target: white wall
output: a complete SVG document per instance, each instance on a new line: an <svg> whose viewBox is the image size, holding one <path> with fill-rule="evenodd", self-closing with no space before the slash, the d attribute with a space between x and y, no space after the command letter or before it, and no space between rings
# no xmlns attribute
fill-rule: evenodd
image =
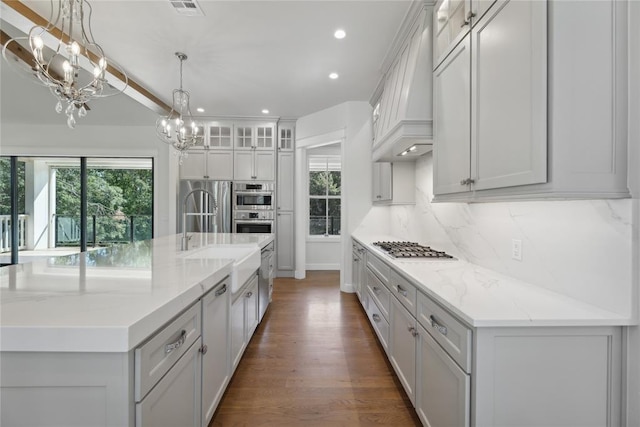
<svg viewBox="0 0 640 427"><path fill-rule="evenodd" d="M169 147L156 139L154 126L101 126L79 125L73 131L65 125L29 125L9 124L3 123L0 130L0 155L53 156L152 157L154 161L154 233L156 237L175 233L176 215L176 194L178 167L177 158L170 153Z"/></svg>

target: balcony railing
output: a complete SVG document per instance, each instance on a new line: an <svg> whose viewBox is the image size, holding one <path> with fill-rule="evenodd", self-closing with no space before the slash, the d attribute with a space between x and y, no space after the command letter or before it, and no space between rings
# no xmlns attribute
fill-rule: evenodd
<svg viewBox="0 0 640 427"><path fill-rule="evenodd" d="M11 239L11 215L0 215L0 252L10 252L12 244ZM18 249L26 249L26 227L28 215L18 215Z"/></svg>
<svg viewBox="0 0 640 427"><path fill-rule="evenodd" d="M149 239L152 237L152 215L116 216L101 216L93 215L88 218L87 231L87 245L100 246L116 243L124 243ZM80 242L80 216L64 216L56 215L55 220L55 247L68 246L79 246Z"/></svg>

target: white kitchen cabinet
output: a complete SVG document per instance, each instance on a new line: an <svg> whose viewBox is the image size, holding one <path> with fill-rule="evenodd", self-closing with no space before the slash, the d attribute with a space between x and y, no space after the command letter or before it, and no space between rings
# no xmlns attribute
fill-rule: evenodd
<svg viewBox="0 0 640 427"><path fill-rule="evenodd" d="M398 162L394 163L384 162L374 162L372 169L372 201L377 204L415 204L415 163L411 162Z"/></svg>
<svg viewBox="0 0 640 427"><path fill-rule="evenodd" d="M295 122L283 122L278 124L278 151L293 151L295 147Z"/></svg>
<svg viewBox="0 0 640 427"><path fill-rule="evenodd" d="M627 62L626 37L626 2L611 1L583 2L579 8L569 2L499 0L494 3L479 3L479 11L485 14L472 19L472 30L445 57L434 72L434 192L436 201L465 201L554 198L614 198L629 197L626 179L626 142L627 80L624 74ZM468 98L470 115L468 127L461 113ZM461 74L468 67L470 79L468 90ZM583 35L585 27L591 29Z"/></svg>
<svg viewBox="0 0 640 427"><path fill-rule="evenodd" d="M233 296L233 301L231 305L230 317L231 327L230 347L231 355L231 374L235 371L247 345L257 326L259 321L258 312L258 275L254 274Z"/></svg>
<svg viewBox="0 0 640 427"><path fill-rule="evenodd" d="M389 359L397 375L411 402L415 404L416 361L416 338L418 334L416 320L403 306L395 297L390 297L389 325Z"/></svg>
<svg viewBox="0 0 640 427"><path fill-rule="evenodd" d="M278 163L277 196L277 209L280 211L294 211L294 152L278 152Z"/></svg>
<svg viewBox="0 0 640 427"><path fill-rule="evenodd" d="M295 136L293 123L278 124L278 137L276 195L277 216L276 221L276 264L278 277L294 277L294 260L295 256L294 243L294 175L295 159L294 148Z"/></svg>
<svg viewBox="0 0 640 427"><path fill-rule="evenodd" d="M240 295L236 295L231 305L230 312L230 321L231 325L230 330L230 358L231 364L230 371L231 375L235 370L238 364L246 346L245 337L245 299Z"/></svg>
<svg viewBox="0 0 640 427"><path fill-rule="evenodd" d="M434 132L436 136L436 141L434 149L434 166L433 170L434 194L450 193L467 191L468 187L460 184L462 177L469 175L471 154L470 135L470 120L469 107L471 102L470 81L470 40L466 37L434 72Z"/></svg>
<svg viewBox="0 0 640 427"><path fill-rule="evenodd" d="M258 288L258 278L257 275L251 279L253 282L244 293L243 298L245 299L246 311L246 317L245 324L246 322L245 339L248 344L259 323Z"/></svg>
<svg viewBox="0 0 640 427"><path fill-rule="evenodd" d="M365 262L364 258L365 254L365 249L358 243L354 241L352 244L352 284L357 295L361 303L364 307L366 311L367 308L364 300L364 294L366 291L366 285L364 284L365 272Z"/></svg>
<svg viewBox="0 0 640 427"><path fill-rule="evenodd" d="M498 2L478 21L472 30L435 71L435 118L436 145L434 149L435 163L434 186L436 194L463 192L524 185L546 182L547 153L546 148L546 72L546 2L506 0Z"/></svg>
<svg viewBox="0 0 640 427"><path fill-rule="evenodd" d="M235 150L233 162L234 168L234 180L241 181L249 181L253 180L266 181L273 181L275 178L275 152L271 151L260 151L256 149L252 149L248 151L243 151Z"/></svg>
<svg viewBox="0 0 640 427"><path fill-rule="evenodd" d="M471 0L459 0L455 1L443 0L436 3L434 10L434 66L438 66L455 46L467 35L471 26L467 23L471 17Z"/></svg>
<svg viewBox="0 0 640 427"><path fill-rule="evenodd" d="M228 278L220 283L205 296L202 301L202 320L203 324L202 331L203 350L202 355L202 427L208 426L211 420L230 378L229 369L229 349L228 345L229 329L229 304L230 284Z"/></svg>
<svg viewBox="0 0 640 427"><path fill-rule="evenodd" d="M190 150L180 166L180 179L200 179L221 180L228 181L233 179L233 169L234 163L233 150Z"/></svg>
<svg viewBox="0 0 640 427"><path fill-rule="evenodd" d="M623 328L618 326L477 327L472 328L438 303L421 288L401 275L402 269L366 251L367 275L376 279L370 284L380 284L394 296L377 295L370 285L365 295L367 302L367 316L398 377L425 426L480 426L621 425ZM406 308L413 309L413 291L399 292L398 284L415 286L417 302L414 314ZM386 297L389 301L387 315L382 309Z"/></svg>
<svg viewBox="0 0 640 427"><path fill-rule="evenodd" d="M392 164L388 162L374 162L372 168L373 168L372 187L372 201L377 202L384 202L392 200Z"/></svg>
<svg viewBox="0 0 640 427"><path fill-rule="evenodd" d="M416 387L415 410L425 426L451 426L468 427L470 423L470 395L471 389L470 376L458 366L423 327L419 325L418 330Z"/></svg>
<svg viewBox="0 0 640 427"><path fill-rule="evenodd" d="M292 277L294 269L294 213L291 211L278 211L276 219L276 264L278 277Z"/></svg>
<svg viewBox="0 0 640 427"><path fill-rule="evenodd" d="M434 66L437 67L461 40L468 34L470 29L479 21L496 0L458 0L456 1L441 1L436 4L434 14Z"/></svg>
<svg viewBox="0 0 640 427"><path fill-rule="evenodd" d="M235 150L248 150L252 149L263 150L275 150L276 134L276 127L274 123L237 123L235 126Z"/></svg>
<svg viewBox="0 0 640 427"><path fill-rule="evenodd" d="M136 404L136 427L165 427L184 426L201 427L201 337L197 340L145 397L142 401Z"/></svg>
<svg viewBox="0 0 640 427"><path fill-rule="evenodd" d="M234 146L233 143L233 123L229 122L209 122L206 126L206 145L211 149L215 149L232 150Z"/></svg>

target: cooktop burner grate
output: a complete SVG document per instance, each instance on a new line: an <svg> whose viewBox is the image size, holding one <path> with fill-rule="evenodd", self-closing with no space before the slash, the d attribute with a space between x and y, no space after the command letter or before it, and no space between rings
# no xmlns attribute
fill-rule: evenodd
<svg viewBox="0 0 640 427"><path fill-rule="evenodd" d="M423 246L415 242L393 241L383 241L381 242L374 242L373 245L377 246L391 256L395 258L436 258L451 259L454 257L442 251L438 251L428 246Z"/></svg>

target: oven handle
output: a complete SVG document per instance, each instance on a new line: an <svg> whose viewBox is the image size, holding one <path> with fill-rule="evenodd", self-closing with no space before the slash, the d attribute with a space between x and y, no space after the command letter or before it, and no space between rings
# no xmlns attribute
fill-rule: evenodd
<svg viewBox="0 0 640 427"><path fill-rule="evenodd" d="M273 195L273 191L236 191L235 194L238 195L242 195L257 196L255 195L262 196L269 196Z"/></svg>
<svg viewBox="0 0 640 427"><path fill-rule="evenodd" d="M237 220L236 219L235 224L273 224L273 221L271 220L255 220L257 221L249 220Z"/></svg>

